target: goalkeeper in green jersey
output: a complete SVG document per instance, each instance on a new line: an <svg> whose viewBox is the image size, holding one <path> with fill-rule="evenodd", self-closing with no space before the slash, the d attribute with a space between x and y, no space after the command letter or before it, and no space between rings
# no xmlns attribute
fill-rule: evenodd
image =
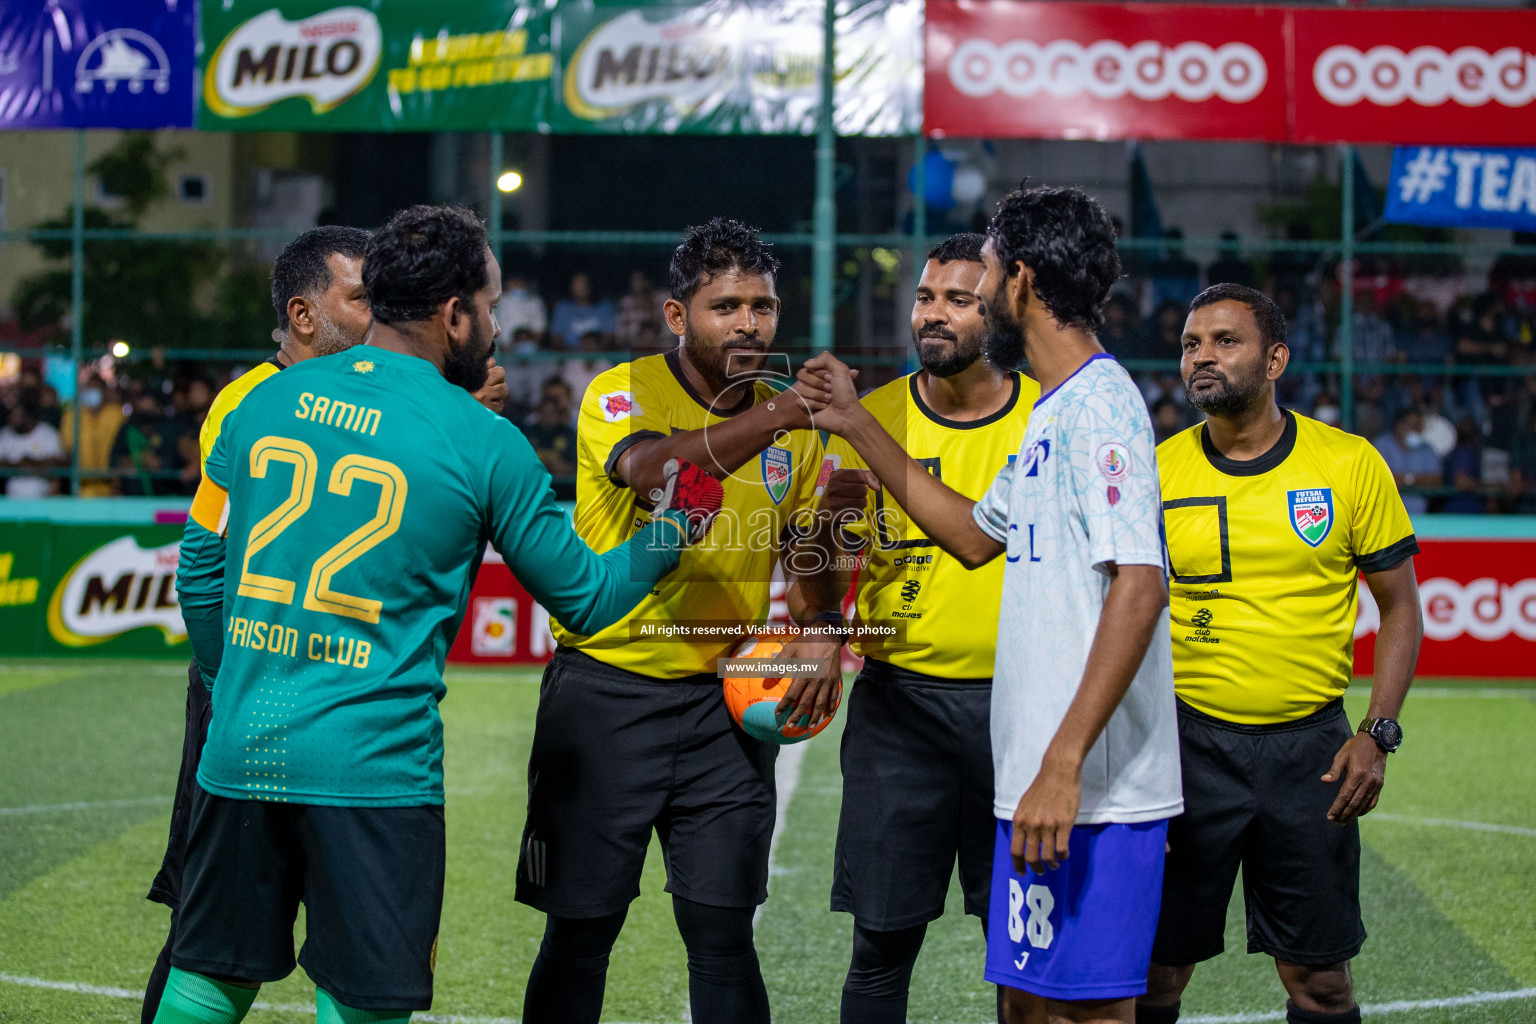
<svg viewBox="0 0 1536 1024"><path fill-rule="evenodd" d="M307 909L307 935L298 959L317 986L317 1024L403 1021L430 1004L444 874L442 668L487 539L533 596L574 631L593 634L619 620L677 563L679 549L703 536L720 501L720 484L687 463L670 463L649 526L601 557L581 542L554 499L548 475L520 431L470 397L485 379L501 275L480 222L466 210L414 206L395 215L367 245L362 274L375 322L367 345L295 366L251 393L226 423L211 453L183 543L178 584L195 655L212 692L213 714L193 801L181 913L157 1024L232 1024L244 1018L259 984L288 976L295 964L292 931L300 900Z"/></svg>

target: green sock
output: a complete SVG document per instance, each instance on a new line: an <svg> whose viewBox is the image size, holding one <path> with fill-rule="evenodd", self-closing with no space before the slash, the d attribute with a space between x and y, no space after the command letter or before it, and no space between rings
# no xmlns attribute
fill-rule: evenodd
<svg viewBox="0 0 1536 1024"><path fill-rule="evenodd" d="M172 967L153 1024L239 1024L247 1014L256 995L256 990L232 985L195 973Z"/></svg>
<svg viewBox="0 0 1536 1024"><path fill-rule="evenodd" d="M388 1010L381 1011L357 1009L343 1005L327 992L317 987L316 992L316 1024L408 1024L412 1011Z"/></svg>

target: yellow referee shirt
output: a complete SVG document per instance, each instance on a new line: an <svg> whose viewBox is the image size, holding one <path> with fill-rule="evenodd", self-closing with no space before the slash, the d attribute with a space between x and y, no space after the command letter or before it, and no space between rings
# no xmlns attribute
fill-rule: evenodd
<svg viewBox="0 0 1536 1024"><path fill-rule="evenodd" d="M221 432L225 418L236 409L250 391L262 382L280 371L283 367L273 358L262 362L231 382L216 395L199 433L200 468L205 468L207 460Z"/></svg>
<svg viewBox="0 0 1536 1024"><path fill-rule="evenodd" d="M873 492L866 505L865 520L848 531L874 540L858 576L856 623L897 627L894 637L872 636L852 644L855 653L928 675L951 679L986 679L992 677L1004 560L998 559L971 571L934 544L883 490ZM954 421L936 414L921 398L916 373L876 389L861 402L910 455L951 488L968 497L980 500L1001 470L1018 455L1030 411L1040 392L1034 380L1012 373L1013 393L1001 410L976 421ZM836 436L829 442L820 477L826 478L834 468L868 468L848 443Z"/></svg>
<svg viewBox="0 0 1536 1024"><path fill-rule="evenodd" d="M1157 450L1172 578L1170 593L1175 684L1178 697L1203 713L1240 724L1267 724L1302 719L1343 694L1351 679L1358 573L1388 570L1418 551L1411 524L1387 464L1366 440L1286 410L1284 432L1274 447L1258 459L1236 462L1217 453L1201 423L1165 441Z"/></svg>
<svg viewBox="0 0 1536 1024"><path fill-rule="evenodd" d="M780 553L780 537L798 509L810 515L823 448L815 431L790 431L723 481L723 508L705 541L684 551L679 565L632 611L630 619L589 638L573 633L550 619L556 641L612 666L666 680L716 670L717 658L727 657L744 636L768 618L770 580ZM578 416L576 532L600 554L618 546L649 521L648 504L611 474L620 455L638 441L706 427L778 394L767 380L754 382L753 392L731 408L711 408L685 379L677 351L620 364L595 378L583 397ZM686 629L688 635L671 635L670 626Z"/></svg>

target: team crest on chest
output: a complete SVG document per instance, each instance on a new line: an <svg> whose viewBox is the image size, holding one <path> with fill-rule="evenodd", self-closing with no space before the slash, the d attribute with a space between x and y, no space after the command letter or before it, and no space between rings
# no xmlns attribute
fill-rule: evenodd
<svg viewBox="0 0 1536 1024"><path fill-rule="evenodd" d="M790 450L775 446L771 446L761 452L760 459L764 484L775 505L780 504L789 491L792 474L792 462Z"/></svg>
<svg viewBox="0 0 1536 1024"><path fill-rule="evenodd" d="M1301 539L1311 547L1316 547L1330 534L1334 519L1333 499L1330 488L1288 491L1288 502L1291 525Z"/></svg>

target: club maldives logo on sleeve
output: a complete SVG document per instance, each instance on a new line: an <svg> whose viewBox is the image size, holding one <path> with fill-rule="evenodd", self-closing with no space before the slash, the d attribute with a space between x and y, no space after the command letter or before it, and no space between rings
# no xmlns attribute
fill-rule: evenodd
<svg viewBox="0 0 1536 1024"><path fill-rule="evenodd" d="M840 453L829 453L824 456L819 472L815 492L816 497L823 496L832 474L840 469L842 457Z"/></svg>
<svg viewBox="0 0 1536 1024"><path fill-rule="evenodd" d="M1329 535L1334 520L1331 488L1295 490L1287 492L1291 525L1301 539L1310 546L1315 548Z"/></svg>
<svg viewBox="0 0 1536 1024"><path fill-rule="evenodd" d="M764 450L760 456L762 472L765 486L775 505L780 504L788 493L792 475L792 461L790 451L775 445Z"/></svg>
<svg viewBox="0 0 1536 1024"><path fill-rule="evenodd" d="M376 14L361 7L346 5L290 23L278 10L268 10L241 24L221 42L206 65L204 100L214 113L229 118L248 116L288 98L307 98L317 116L333 109L363 89L377 72L382 53L382 31Z"/></svg>
<svg viewBox="0 0 1536 1024"><path fill-rule="evenodd" d="M631 392L626 391L615 391L600 395L598 399L599 407L606 421L612 423L621 421L641 412Z"/></svg>

